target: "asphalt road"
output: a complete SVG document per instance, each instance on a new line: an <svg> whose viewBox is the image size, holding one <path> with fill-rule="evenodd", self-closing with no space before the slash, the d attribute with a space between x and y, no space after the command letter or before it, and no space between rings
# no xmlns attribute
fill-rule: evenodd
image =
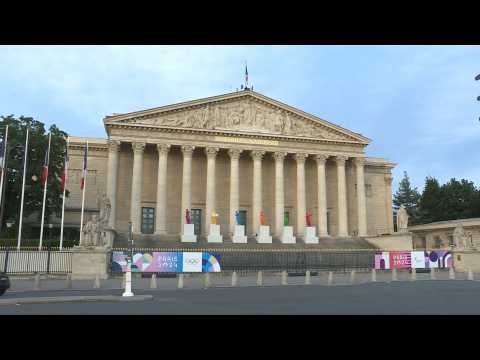
<svg viewBox="0 0 480 360"><path fill-rule="evenodd" d="M459 280L449 281L438 280L432 281L373 283L339 286L316 286L294 285L283 286L192 289L171 290L167 289L152 289L137 290L136 294L150 294L154 296L154 300L132 303L117 303L103 302L36 304L0 306L0 315L7 314L220 314L394 314L480 314L480 282ZM101 289L93 290L37 291L7 294L1 298L37 296L51 296L53 292L59 296L74 295L104 294L121 295L121 290Z"/></svg>

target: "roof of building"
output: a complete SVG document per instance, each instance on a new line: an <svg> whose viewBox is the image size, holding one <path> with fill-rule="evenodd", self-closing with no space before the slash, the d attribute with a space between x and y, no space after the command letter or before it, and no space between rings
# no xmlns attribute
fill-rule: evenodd
<svg viewBox="0 0 480 360"><path fill-rule="evenodd" d="M461 219L442 221L435 222L424 224L409 226L408 229L410 231L418 231L438 229L447 228L454 228L460 223L464 226L480 226L480 218L469 218L465 219Z"/></svg>

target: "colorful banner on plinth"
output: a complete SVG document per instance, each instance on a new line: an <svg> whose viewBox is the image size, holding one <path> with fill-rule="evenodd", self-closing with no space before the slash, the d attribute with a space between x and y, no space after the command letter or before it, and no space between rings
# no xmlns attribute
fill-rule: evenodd
<svg viewBox="0 0 480 360"><path fill-rule="evenodd" d="M221 255L204 252L135 252L133 255L132 272L153 272L157 273L164 272L172 273L195 272L221 272L220 263ZM127 251L113 252L112 263L112 272L126 272L127 264L127 257L131 254Z"/></svg>
<svg viewBox="0 0 480 360"><path fill-rule="evenodd" d="M375 269L407 269L416 268L420 269L441 268L449 268L453 266L453 260L452 253L447 250L434 250L430 251L403 251L377 252L375 255Z"/></svg>

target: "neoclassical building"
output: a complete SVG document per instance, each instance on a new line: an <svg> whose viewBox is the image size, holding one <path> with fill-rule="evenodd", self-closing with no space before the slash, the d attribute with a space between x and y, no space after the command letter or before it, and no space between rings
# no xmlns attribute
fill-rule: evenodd
<svg viewBox="0 0 480 360"><path fill-rule="evenodd" d="M133 223L133 231L138 236L156 243L179 241L185 219L185 209L190 209L199 242L207 242L212 211L218 213L221 232L225 243L230 241L235 223L235 212L239 211L250 242L254 242L253 236L258 230L262 211L275 242L279 241L285 221L294 227L297 243L302 243L307 213L311 213L320 242L325 238L363 237L393 232L391 170L396 165L384 159L367 157L364 152L371 139L248 89L223 95L124 114L116 114L103 118L108 139L70 137L70 177L67 186L71 194L66 203L66 225L79 227L81 202L80 184L84 143L88 141L89 149L85 210L87 219L98 211L97 195L105 191L112 205L109 225L121 236L127 232L129 222Z"/></svg>

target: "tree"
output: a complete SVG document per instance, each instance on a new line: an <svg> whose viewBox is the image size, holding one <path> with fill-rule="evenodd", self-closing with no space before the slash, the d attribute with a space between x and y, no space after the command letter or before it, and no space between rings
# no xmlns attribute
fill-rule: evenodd
<svg viewBox="0 0 480 360"><path fill-rule="evenodd" d="M441 186L441 195L439 205L440 216L439 216L440 220L448 220L470 218L480 216L480 191L476 189L473 182L463 179L457 181L454 177L448 182Z"/></svg>
<svg viewBox="0 0 480 360"><path fill-rule="evenodd" d="M442 196L440 187L439 183L435 178L431 177L427 177L425 181L425 186L419 202L419 215L421 223L427 223L436 221L440 221L442 217L442 213L439 206Z"/></svg>
<svg viewBox="0 0 480 360"><path fill-rule="evenodd" d="M8 219L13 219L17 225L19 218L23 172L24 146L27 126L29 129L27 171L25 182L24 219L33 214L37 216L36 220L40 221L43 196L43 187L40 180L45 156L48 144L48 134L43 123L32 118L20 116L17 120L13 115L0 117L0 125L9 125L7 152L7 171L5 181L4 211L0 228L3 229L3 224ZM62 193L59 179L63 165L66 134L53 124L49 130L52 134L50 151L49 172L47 187L47 193L45 209L45 219L47 220L51 214L61 214ZM65 194L68 198L68 190Z"/></svg>
<svg viewBox="0 0 480 360"><path fill-rule="evenodd" d="M419 205L420 195L417 188L412 189L411 185L410 180L406 171L405 170L404 176L399 185L399 189L397 191L394 195L393 203L397 208L403 205L406 209L410 217L409 222L411 224L416 224L420 221L419 216L419 210L418 212Z"/></svg>

